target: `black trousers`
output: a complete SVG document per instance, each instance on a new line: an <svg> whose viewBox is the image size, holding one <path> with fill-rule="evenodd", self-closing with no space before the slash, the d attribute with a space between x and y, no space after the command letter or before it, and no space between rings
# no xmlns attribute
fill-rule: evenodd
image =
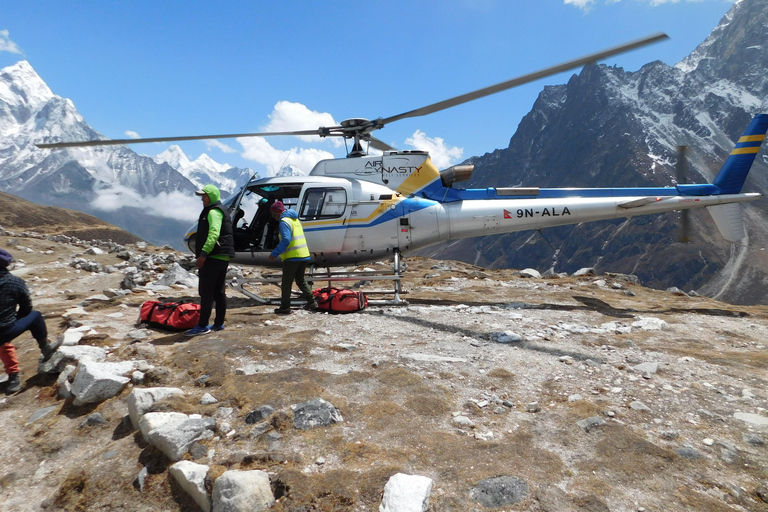
<svg viewBox="0 0 768 512"><path fill-rule="evenodd" d="M290 308L291 300L291 291L294 280L302 293L303 298L309 303L314 302L314 297L305 279L305 271L309 261L293 261L283 260L281 290L282 290L281 299L281 309L286 309Z"/></svg>
<svg viewBox="0 0 768 512"><path fill-rule="evenodd" d="M198 289L201 300L200 320L198 325L202 327L207 326L212 312L214 301L216 305L214 323L219 326L224 324L226 312L226 296L225 291L226 277L229 261L207 257L202 268L200 268L198 273L199 279L199 287Z"/></svg>

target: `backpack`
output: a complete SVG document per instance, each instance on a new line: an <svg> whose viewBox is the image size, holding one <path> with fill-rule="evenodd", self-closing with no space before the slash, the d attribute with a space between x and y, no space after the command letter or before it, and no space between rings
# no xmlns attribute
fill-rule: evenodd
<svg viewBox="0 0 768 512"><path fill-rule="evenodd" d="M325 310L331 313L349 313L363 310L368 304L368 300L363 292L355 291L348 289L341 289L333 287L327 287L313 290L313 294L318 305L318 310Z"/></svg>
<svg viewBox="0 0 768 512"><path fill-rule="evenodd" d="M147 323L149 326L172 330L187 330L193 328L198 324L200 317L200 305L192 303L178 303L172 302L164 303L157 301L147 301L142 304L140 310L139 323Z"/></svg>

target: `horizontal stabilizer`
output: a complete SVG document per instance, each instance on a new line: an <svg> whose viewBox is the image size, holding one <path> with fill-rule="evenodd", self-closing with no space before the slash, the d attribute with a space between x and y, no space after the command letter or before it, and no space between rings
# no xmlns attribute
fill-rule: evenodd
<svg viewBox="0 0 768 512"><path fill-rule="evenodd" d="M720 205L707 207L723 238L730 242L737 242L746 236L742 214L742 209L740 203L729 203Z"/></svg>

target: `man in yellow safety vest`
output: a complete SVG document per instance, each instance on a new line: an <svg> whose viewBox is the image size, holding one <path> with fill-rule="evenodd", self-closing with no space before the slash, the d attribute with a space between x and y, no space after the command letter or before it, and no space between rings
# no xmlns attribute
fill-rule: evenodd
<svg viewBox="0 0 768 512"><path fill-rule="evenodd" d="M284 315L290 314L291 294L292 285L295 281L307 303L304 308L310 310L317 309L317 304L305 278L306 267L310 260L310 255L302 227L297 214L294 210L286 209L282 201L275 201L270 208L270 213L274 219L278 221L280 242L270 254L269 259L274 260L279 256L283 263L283 269L281 287L282 292L280 308L274 310L275 314Z"/></svg>

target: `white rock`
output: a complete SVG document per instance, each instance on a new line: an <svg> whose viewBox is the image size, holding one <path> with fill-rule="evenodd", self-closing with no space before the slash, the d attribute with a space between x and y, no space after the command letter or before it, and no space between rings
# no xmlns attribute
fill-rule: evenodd
<svg viewBox="0 0 768 512"><path fill-rule="evenodd" d="M427 512L429 505L429 500L433 483L432 479L423 476L398 473L392 476L385 486L382 502L379 508L379 512Z"/></svg>
<svg viewBox="0 0 768 512"><path fill-rule="evenodd" d="M139 423L143 415L151 408L154 403L170 396L185 394L180 388L168 387L156 387L154 388L139 388L132 390L127 399L129 415L134 429L139 429Z"/></svg>
<svg viewBox="0 0 768 512"><path fill-rule="evenodd" d="M77 373L72 386L72 393L75 397L74 405L80 405L88 403L98 403L113 397L120 393L130 379L115 371L112 366L104 366L110 363L101 363L85 360L78 363Z"/></svg>
<svg viewBox="0 0 768 512"><path fill-rule="evenodd" d="M630 325L634 328L637 328L645 330L662 330L667 328L668 324L663 320L657 318L651 317L641 317Z"/></svg>
<svg viewBox="0 0 768 512"><path fill-rule="evenodd" d="M632 369L638 372L643 373L648 373L653 374L657 373L658 369L658 362L645 362L634 366L633 365Z"/></svg>
<svg viewBox="0 0 768 512"><path fill-rule="evenodd" d="M268 473L259 470L247 471L231 470L223 473L214 483L212 496L213 512L262 512L269 509L276 501L271 490Z"/></svg>
<svg viewBox="0 0 768 512"><path fill-rule="evenodd" d="M768 426L768 417L756 414L748 413L736 412L733 417L753 425Z"/></svg>
<svg viewBox="0 0 768 512"><path fill-rule="evenodd" d="M211 500L206 491L205 486L205 478L210 466L198 464L190 461L180 461L170 466L169 471L170 475L178 482L180 486L198 505L204 512L209 512L211 509Z"/></svg>
<svg viewBox="0 0 768 512"><path fill-rule="evenodd" d="M541 274L536 269L528 268L527 268L520 271L521 277L526 278L541 278Z"/></svg>

